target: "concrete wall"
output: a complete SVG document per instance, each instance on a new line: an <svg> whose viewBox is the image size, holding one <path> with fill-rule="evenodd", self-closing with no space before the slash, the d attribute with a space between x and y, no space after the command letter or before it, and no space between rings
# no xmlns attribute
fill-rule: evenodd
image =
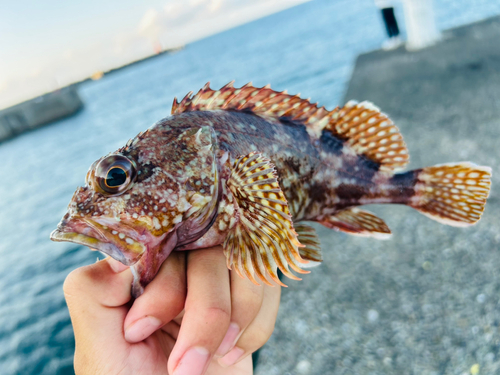
<svg viewBox="0 0 500 375"><path fill-rule="evenodd" d="M58 90L0 111L0 141L2 141L24 132L73 114L82 108L83 104L78 94L75 86L69 86Z"/></svg>

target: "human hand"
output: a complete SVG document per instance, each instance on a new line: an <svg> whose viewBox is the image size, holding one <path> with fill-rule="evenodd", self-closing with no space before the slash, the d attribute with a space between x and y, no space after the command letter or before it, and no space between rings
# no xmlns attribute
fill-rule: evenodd
<svg viewBox="0 0 500 375"><path fill-rule="evenodd" d="M75 370L77 374L146 374L199 375L245 375L253 373L250 354L262 346L272 334L279 305L280 287L257 286L227 270L221 247L184 252L173 252L164 263L155 279L146 287L144 294L132 302L130 294L132 275L129 268L110 258L73 271L66 280L64 290L74 329L76 345L75 356Z"/></svg>

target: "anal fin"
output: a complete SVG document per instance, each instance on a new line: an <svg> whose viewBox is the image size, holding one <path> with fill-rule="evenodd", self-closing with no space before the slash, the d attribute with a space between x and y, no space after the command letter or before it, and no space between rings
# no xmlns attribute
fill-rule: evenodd
<svg viewBox="0 0 500 375"><path fill-rule="evenodd" d="M372 237L379 239L386 239L390 237L391 231L383 220L371 213L354 207L342 210L334 215L323 216L317 219L317 221L328 228L359 236Z"/></svg>
<svg viewBox="0 0 500 375"><path fill-rule="evenodd" d="M297 223L294 223L294 228L298 235L298 240L304 247L299 248L299 252L302 258L309 261L318 262L322 262L322 255L320 241L317 234L315 229L308 225L301 222Z"/></svg>

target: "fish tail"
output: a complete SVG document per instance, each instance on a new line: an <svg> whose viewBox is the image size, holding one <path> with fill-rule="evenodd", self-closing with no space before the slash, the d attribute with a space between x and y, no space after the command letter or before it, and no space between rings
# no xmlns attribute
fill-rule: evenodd
<svg viewBox="0 0 500 375"><path fill-rule="evenodd" d="M432 219L447 225L461 227L473 225L479 220L484 210L491 184L491 168L477 165L469 162L462 162L458 163L437 165L410 172L414 174L414 193L405 203Z"/></svg>

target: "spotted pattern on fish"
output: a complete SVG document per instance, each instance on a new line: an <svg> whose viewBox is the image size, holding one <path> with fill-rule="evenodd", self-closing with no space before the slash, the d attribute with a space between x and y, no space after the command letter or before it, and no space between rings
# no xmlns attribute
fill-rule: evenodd
<svg viewBox="0 0 500 375"><path fill-rule="evenodd" d="M309 260L321 261L322 257L316 233L303 221L316 221L329 228L357 235L386 239L391 232L383 220L357 206L374 203L395 203L408 205L437 221L454 226L472 225L480 219L490 190L491 169L466 162L429 167L407 172L398 172L408 164L408 151L399 130L389 118L371 103L350 101L344 106L330 111L296 95L273 91L269 85L258 89L250 84L236 89L232 82L218 90L212 90L207 83L197 94L189 93L180 102L174 99L171 116L161 120L131 140L122 148L96 161L87 174L86 185L75 192L66 214L51 238L57 241L73 241L98 249L131 266L134 274L133 295L140 295L171 251L196 249L223 244L229 268L256 283L283 284L277 277L278 268L290 278L297 278L291 271L302 273L301 265Z"/></svg>

